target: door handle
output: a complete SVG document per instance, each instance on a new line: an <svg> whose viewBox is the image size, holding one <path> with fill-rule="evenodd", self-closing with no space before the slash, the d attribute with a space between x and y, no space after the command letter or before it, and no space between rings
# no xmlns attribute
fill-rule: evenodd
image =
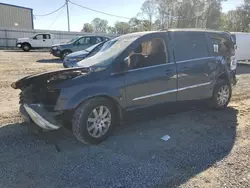
<svg viewBox="0 0 250 188"><path fill-rule="evenodd" d="M43 40L44 42L46 41L44 40Z"/></svg>

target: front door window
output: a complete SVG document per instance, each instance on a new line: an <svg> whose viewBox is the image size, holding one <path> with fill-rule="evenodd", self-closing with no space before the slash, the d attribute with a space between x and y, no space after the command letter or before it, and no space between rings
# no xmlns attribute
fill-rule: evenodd
<svg viewBox="0 0 250 188"><path fill-rule="evenodd" d="M130 69L136 69L148 67L158 65L167 63L167 48L166 48L164 40L159 38L154 38L154 39L147 41L144 42L138 45L129 55Z"/></svg>

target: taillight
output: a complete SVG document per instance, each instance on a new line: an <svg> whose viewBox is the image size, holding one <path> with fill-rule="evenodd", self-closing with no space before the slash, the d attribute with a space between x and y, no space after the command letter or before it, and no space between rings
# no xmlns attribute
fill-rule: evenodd
<svg viewBox="0 0 250 188"><path fill-rule="evenodd" d="M236 56L231 56L230 63L230 68L231 70L235 70L237 67L237 61L235 57Z"/></svg>

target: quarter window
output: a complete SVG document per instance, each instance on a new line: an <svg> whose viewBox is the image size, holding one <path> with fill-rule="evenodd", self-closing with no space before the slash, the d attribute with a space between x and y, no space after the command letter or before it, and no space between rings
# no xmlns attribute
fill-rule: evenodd
<svg viewBox="0 0 250 188"><path fill-rule="evenodd" d="M211 38L211 39L213 47L213 53L219 55L225 55L229 53L230 53L230 47L228 42L226 42L228 41L222 38L216 38L215 37Z"/></svg>
<svg viewBox="0 0 250 188"><path fill-rule="evenodd" d="M207 46L206 37L204 33L196 33L180 32L176 32L174 36L174 41L175 55L176 61L182 61L200 58L207 57L208 55L208 50Z"/></svg>
<svg viewBox="0 0 250 188"><path fill-rule="evenodd" d="M147 41L143 42L136 47L133 51L129 53L128 60L130 64L130 69L135 69L153 66L167 63L167 50L164 39L158 38L154 38L154 39Z"/></svg>

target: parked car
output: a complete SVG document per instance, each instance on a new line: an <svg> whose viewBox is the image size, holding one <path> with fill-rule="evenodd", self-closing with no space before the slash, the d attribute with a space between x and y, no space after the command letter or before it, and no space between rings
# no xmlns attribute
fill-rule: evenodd
<svg viewBox="0 0 250 188"><path fill-rule="evenodd" d="M231 34L235 43L237 47L235 57L237 61L241 61L248 62L250 61L250 54L248 49L250 42L250 33L236 32L232 32Z"/></svg>
<svg viewBox="0 0 250 188"><path fill-rule="evenodd" d="M100 51L100 50L103 46L106 41L99 43L92 46L84 50L80 51L74 52L68 55L64 58L63 64L64 68L71 68L76 66L76 63L86 58L88 58L94 55Z"/></svg>
<svg viewBox="0 0 250 188"><path fill-rule="evenodd" d="M20 48L24 49L22 50L27 52L30 51L32 49L46 48L50 48L53 44L63 43L68 41L68 39L55 39L53 35L48 33L38 33L28 38L18 38L16 42L16 46L19 48Z"/></svg>
<svg viewBox="0 0 250 188"><path fill-rule="evenodd" d="M64 44L53 45L51 48L51 54L52 54L56 57L60 57L62 60L69 54L73 52L74 52L87 49L88 48L91 46L101 42L109 40L111 38L100 36L80 36L82 37L77 37L69 42Z"/></svg>
<svg viewBox="0 0 250 188"><path fill-rule="evenodd" d="M66 122L72 123L72 129L74 134L81 142L89 144L97 144L105 140L113 131L118 122L122 120L124 113L140 108L151 107L158 104L207 99L211 106L217 109L221 109L226 108L231 98L232 90L231 84L236 84L234 70L231 70L231 65L235 63L231 61L234 54L234 46L229 33L213 31L183 29L181 30L173 30L158 32L143 32L124 35L109 41L103 47L99 53L78 63L78 68L65 69L29 76L15 82L11 86L16 89L21 89L20 100L20 110L27 121L33 121L43 129L52 130L58 129Z"/></svg>

